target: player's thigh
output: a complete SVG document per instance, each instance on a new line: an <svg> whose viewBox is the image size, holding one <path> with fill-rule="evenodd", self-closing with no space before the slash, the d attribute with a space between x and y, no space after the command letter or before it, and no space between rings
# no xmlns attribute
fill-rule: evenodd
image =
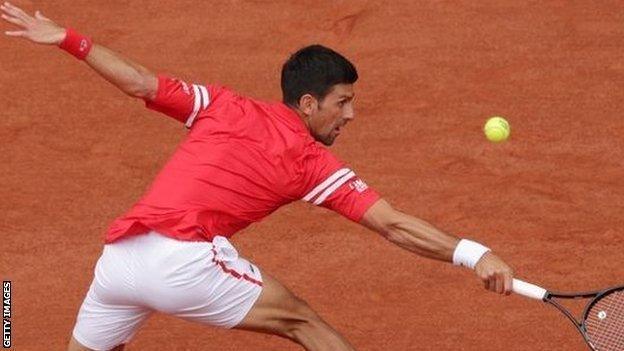
<svg viewBox="0 0 624 351"><path fill-rule="evenodd" d="M298 323L307 322L320 319L316 313L312 310L306 302L294 295L291 291L270 275L263 273L264 285L260 296L252 308L240 324L235 327L237 329L249 330L283 335L287 336L289 330Z"/></svg>

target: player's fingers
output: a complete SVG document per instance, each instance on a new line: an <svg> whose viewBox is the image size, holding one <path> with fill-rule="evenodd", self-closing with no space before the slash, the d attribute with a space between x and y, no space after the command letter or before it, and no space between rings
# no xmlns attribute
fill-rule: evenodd
<svg viewBox="0 0 624 351"><path fill-rule="evenodd" d="M32 18L31 16L26 13L21 9L7 2L4 3L7 12L25 21L31 20Z"/></svg>
<svg viewBox="0 0 624 351"><path fill-rule="evenodd" d="M513 287L513 276L510 272L510 274L506 274L504 278L504 291L505 295L509 295L512 293Z"/></svg>
<svg viewBox="0 0 624 351"><path fill-rule="evenodd" d="M497 287L496 276L493 274L492 273L489 277L489 287L491 292L496 292Z"/></svg>
<svg viewBox="0 0 624 351"><path fill-rule="evenodd" d="M9 11L8 7L7 7L3 4L1 5L0 6L0 10L5 13L9 13Z"/></svg>
<svg viewBox="0 0 624 351"><path fill-rule="evenodd" d="M18 37L22 37L26 35L26 32L24 31L5 31L5 35L9 36Z"/></svg>
<svg viewBox="0 0 624 351"><path fill-rule="evenodd" d="M16 11L9 7L5 6L3 7L2 8L3 12L15 18L19 19L25 23L28 21L28 18L25 18Z"/></svg>
<svg viewBox="0 0 624 351"><path fill-rule="evenodd" d="M14 5L7 1L5 1L2 5L12 11L16 13L19 13L23 15L26 14L22 9Z"/></svg>
<svg viewBox="0 0 624 351"><path fill-rule="evenodd" d="M37 10L35 13L35 18L41 20L45 20L50 21L50 19L44 16L41 12Z"/></svg>
<svg viewBox="0 0 624 351"><path fill-rule="evenodd" d="M25 24L21 19L14 17L8 16L4 14L1 14L0 16L6 21L13 24L23 27L25 26Z"/></svg>
<svg viewBox="0 0 624 351"><path fill-rule="evenodd" d="M500 294L502 294L504 291L504 282L502 274L496 274L494 278L495 280L495 291Z"/></svg>

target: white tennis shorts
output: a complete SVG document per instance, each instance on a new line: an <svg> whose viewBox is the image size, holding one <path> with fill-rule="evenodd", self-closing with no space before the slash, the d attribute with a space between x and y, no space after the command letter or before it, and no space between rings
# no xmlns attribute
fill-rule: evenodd
<svg viewBox="0 0 624 351"><path fill-rule="evenodd" d="M237 251L226 238L217 235L212 242L188 242L176 240L154 232L130 237L105 246L95 268L95 276L79 312L72 336L81 344L93 350L108 350L120 344L127 343L152 313L158 311L187 320L220 327L231 328L239 324L250 310L260 295L262 288L262 278L259 268L239 256Z"/></svg>

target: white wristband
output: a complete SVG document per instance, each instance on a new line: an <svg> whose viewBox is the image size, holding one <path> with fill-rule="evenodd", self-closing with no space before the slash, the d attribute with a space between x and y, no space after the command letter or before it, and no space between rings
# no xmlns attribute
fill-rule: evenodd
<svg viewBox="0 0 624 351"><path fill-rule="evenodd" d="M484 254L491 250L488 247L484 246L479 243L465 239L460 240L460 241L455 249L453 256L453 265L459 265L473 269Z"/></svg>

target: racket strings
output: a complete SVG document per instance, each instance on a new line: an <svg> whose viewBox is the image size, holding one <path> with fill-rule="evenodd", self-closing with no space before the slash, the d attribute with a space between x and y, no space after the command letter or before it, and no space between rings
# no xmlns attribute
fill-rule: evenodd
<svg viewBox="0 0 624 351"><path fill-rule="evenodd" d="M620 351L624 350L624 290L616 290L600 298L590 309L587 314L585 323L587 335L597 351Z"/></svg>

